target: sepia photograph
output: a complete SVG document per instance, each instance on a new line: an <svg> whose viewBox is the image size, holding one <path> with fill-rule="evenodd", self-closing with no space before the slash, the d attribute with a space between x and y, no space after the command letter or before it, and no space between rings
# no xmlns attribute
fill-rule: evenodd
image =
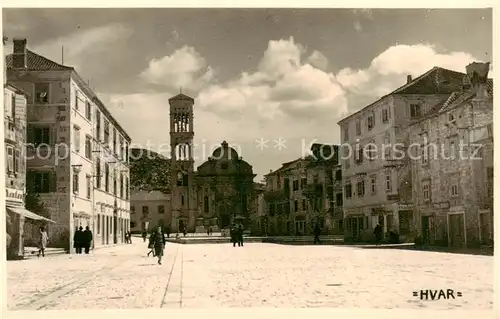
<svg viewBox="0 0 500 319"><path fill-rule="evenodd" d="M5 240L5 306L9 312L57 310L251 308L354 308L492 312L494 307L493 8L315 8L8 8L2 8L4 106L3 139L5 191L5 224L1 233Z"/></svg>

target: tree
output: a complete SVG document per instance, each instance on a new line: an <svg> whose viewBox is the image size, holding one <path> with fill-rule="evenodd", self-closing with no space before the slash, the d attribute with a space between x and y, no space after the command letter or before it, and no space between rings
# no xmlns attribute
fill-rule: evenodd
<svg viewBox="0 0 500 319"><path fill-rule="evenodd" d="M131 188L141 190L158 190L166 193L170 193L170 160L167 158L157 153L142 149L132 149L131 151L130 168Z"/></svg>

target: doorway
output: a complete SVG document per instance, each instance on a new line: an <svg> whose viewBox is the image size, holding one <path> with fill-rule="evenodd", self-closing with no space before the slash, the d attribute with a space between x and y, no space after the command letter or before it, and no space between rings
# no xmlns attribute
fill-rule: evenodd
<svg viewBox="0 0 500 319"><path fill-rule="evenodd" d="M488 210L488 212L480 212L479 214L480 226L480 232L481 244L484 245L491 245L493 242L492 238L493 236L492 231L491 214Z"/></svg>
<svg viewBox="0 0 500 319"><path fill-rule="evenodd" d="M430 226L431 228L430 216L422 216L421 219L422 239L422 243L425 245L430 245L431 242L430 237Z"/></svg>
<svg viewBox="0 0 500 319"><path fill-rule="evenodd" d="M295 224L295 234L299 236L304 234L305 226L305 221L296 221Z"/></svg>
<svg viewBox="0 0 500 319"><path fill-rule="evenodd" d="M448 215L448 230L449 246L456 248L462 248L466 247L465 228L464 217L464 213L455 213Z"/></svg>

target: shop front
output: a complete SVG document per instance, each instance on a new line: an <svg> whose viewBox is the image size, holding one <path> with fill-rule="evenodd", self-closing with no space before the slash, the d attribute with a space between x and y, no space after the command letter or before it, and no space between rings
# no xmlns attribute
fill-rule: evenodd
<svg viewBox="0 0 500 319"><path fill-rule="evenodd" d="M55 223L54 221L34 213L28 210L24 207L24 201L25 195L24 190L6 188L6 225L7 231L6 250L8 259L22 259L24 255L24 248L26 243L33 244L37 244L39 231L39 227L44 226L48 223Z"/></svg>

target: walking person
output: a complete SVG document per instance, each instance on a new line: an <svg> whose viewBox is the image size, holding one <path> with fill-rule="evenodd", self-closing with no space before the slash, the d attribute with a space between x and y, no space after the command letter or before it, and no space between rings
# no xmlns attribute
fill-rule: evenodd
<svg viewBox="0 0 500 319"><path fill-rule="evenodd" d="M241 247L243 246L243 230L244 232L243 226L242 224L238 224L237 234L238 246Z"/></svg>
<svg viewBox="0 0 500 319"><path fill-rule="evenodd" d="M79 228L77 228L74 234L74 239L73 237L75 251L77 254L81 254L83 245L82 241L83 233L83 229L81 225Z"/></svg>
<svg viewBox="0 0 500 319"><path fill-rule="evenodd" d="M321 233L321 230L318 223L316 223L314 230L314 244L318 244L320 243L320 239L319 237Z"/></svg>
<svg viewBox="0 0 500 319"><path fill-rule="evenodd" d="M166 242L165 236L161 226L159 226L155 232L151 235L153 237L153 241L154 253L158 258L158 264L161 265L161 262L163 255Z"/></svg>
<svg viewBox="0 0 500 319"><path fill-rule="evenodd" d="M235 247L237 242L237 232L238 230L235 224L233 224L229 230L230 232L230 238L233 245L233 247Z"/></svg>
<svg viewBox="0 0 500 319"><path fill-rule="evenodd" d="M373 231L376 241L377 246L379 243L380 245L380 243L382 239L382 233L383 231L381 226L378 222L376 226Z"/></svg>
<svg viewBox="0 0 500 319"><path fill-rule="evenodd" d="M41 253L42 257L45 257L45 250L47 246L48 242L48 236L43 226L41 226L39 232L40 230L39 247L38 256L39 258Z"/></svg>
<svg viewBox="0 0 500 319"><path fill-rule="evenodd" d="M129 244L132 244L132 238L131 233L129 230L127 234L128 234L128 240Z"/></svg>
<svg viewBox="0 0 500 319"><path fill-rule="evenodd" d="M147 255L149 257L150 254L152 254L154 258L155 257L154 242L154 236L153 236L154 234L152 233L149 238L148 247L149 251Z"/></svg>
<svg viewBox="0 0 500 319"><path fill-rule="evenodd" d="M171 227L169 224L166 228L166 232L167 238L170 238L171 228Z"/></svg>
<svg viewBox="0 0 500 319"><path fill-rule="evenodd" d="M143 230L142 234L143 242L146 242L147 236L147 231L145 230Z"/></svg>
<svg viewBox="0 0 500 319"><path fill-rule="evenodd" d="M89 227L90 226L86 226L85 231L84 231L82 236L83 238L83 247L85 251L85 254L89 254L92 240L93 240L93 235Z"/></svg>

